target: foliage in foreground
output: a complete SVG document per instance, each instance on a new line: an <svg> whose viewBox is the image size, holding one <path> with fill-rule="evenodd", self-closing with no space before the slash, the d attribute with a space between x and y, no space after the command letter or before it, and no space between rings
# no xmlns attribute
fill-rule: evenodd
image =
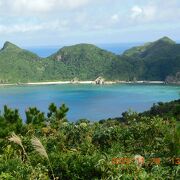
<svg viewBox="0 0 180 180"><path fill-rule="evenodd" d="M87 120L80 120L75 123L69 121L65 118L69 109L64 105L58 108L54 103L49 106L49 112L47 116L36 108L29 108L26 112L26 124L23 124L21 119L17 110L13 110L5 106L4 111L0 116L0 146L2 147L0 150L0 179L6 179L11 180L20 179L39 179L43 180L50 179L130 179L179 179L180 166L176 165L176 163L171 160L180 157L180 129L177 125L179 114L171 112L171 117L155 114L141 114L130 112L123 113L121 120L113 119L96 122L91 122ZM134 160L134 156L138 154L145 158L145 162L140 167ZM130 159L131 163L113 163L116 158ZM152 161L155 158L160 158L160 162ZM180 101L176 101L175 103L179 105Z"/></svg>

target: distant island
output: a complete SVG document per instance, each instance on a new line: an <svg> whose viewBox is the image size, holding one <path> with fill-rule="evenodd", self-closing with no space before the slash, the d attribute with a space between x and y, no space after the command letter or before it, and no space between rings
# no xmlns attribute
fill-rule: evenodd
<svg viewBox="0 0 180 180"><path fill-rule="evenodd" d="M32 84L38 82L69 82L73 83L82 82L89 82L97 80L100 76L106 82L114 83L115 82L157 82L174 83L178 84L180 81L180 44L176 44L174 41L167 37L164 37L154 42L148 43L142 46L134 47L126 51L121 55L117 55L97 47L97 46L89 44L80 44L64 47L47 58L41 58L35 54L26 50L22 49L15 45L9 42L5 42L4 46L0 51L0 84L16 84L27 83Z"/></svg>

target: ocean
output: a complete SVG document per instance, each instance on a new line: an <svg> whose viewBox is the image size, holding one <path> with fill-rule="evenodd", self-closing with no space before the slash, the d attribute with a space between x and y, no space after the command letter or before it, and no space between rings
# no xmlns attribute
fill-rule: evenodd
<svg viewBox="0 0 180 180"><path fill-rule="evenodd" d="M166 102L180 98L180 86L160 85L128 84L100 85L83 85L68 84L64 85L46 85L24 86L12 86L0 87L0 108L2 111L5 104L12 108L18 108L22 117L25 121L25 110L29 107L36 107L42 111L46 113L48 112L48 107L51 102L55 103L58 107L64 102L70 109L67 116L70 121L76 121L79 119L85 118L90 120L95 121L107 118L120 117L123 111L128 111L130 108L134 111L141 112L150 108L154 103L161 102Z"/></svg>
<svg viewBox="0 0 180 180"><path fill-rule="evenodd" d="M115 43L113 44L97 44L96 46L100 47L101 48L116 54L119 55L121 54L126 50L130 48L135 46L142 45L142 43ZM60 46L47 46L31 47L26 47L24 48L30 51L35 53L41 57L47 57L58 51L59 49L63 47L63 45L58 45Z"/></svg>

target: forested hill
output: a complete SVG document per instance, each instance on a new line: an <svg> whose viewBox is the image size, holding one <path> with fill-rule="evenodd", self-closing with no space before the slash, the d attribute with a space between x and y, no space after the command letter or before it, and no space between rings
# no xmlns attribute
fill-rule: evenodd
<svg viewBox="0 0 180 180"><path fill-rule="evenodd" d="M35 54L28 51L24 50L13 44L9 42L6 42L3 47L0 51L0 81L1 83L20 82L27 82L28 80L35 81L33 80L38 80L38 78L40 75L38 69L39 65L37 66L35 65L39 64L40 58Z"/></svg>
<svg viewBox="0 0 180 180"><path fill-rule="evenodd" d="M135 47L125 51L123 55L117 55L90 44L80 44L64 47L52 55L46 58L40 58L35 54L21 48L9 42L6 42L0 52L0 82L3 83L31 82L38 81L70 80L76 77L81 80L93 80L102 75L106 80L164 80L168 77L176 77L180 69L180 45L175 43L175 42L167 37L164 37L154 42L148 43L143 46Z"/></svg>
<svg viewBox="0 0 180 180"><path fill-rule="evenodd" d="M64 47L61 49L56 53L49 57L49 59L55 61L58 66L60 62L65 66L66 70L65 72L65 76L71 79L75 77L77 77L82 80L95 80L98 76L102 76L106 78L107 79L113 79L111 80L119 79L123 80L123 79L127 80L129 77L128 78L129 72L129 63L120 58L116 55L112 53L105 50L101 49L96 46L89 44L79 44L72 46ZM118 72L114 71L114 66L117 62L118 64ZM62 69L60 66L58 70Z"/></svg>
<svg viewBox="0 0 180 180"><path fill-rule="evenodd" d="M135 47L128 50L124 52L123 56L127 58L128 62L134 66L135 73L138 78L138 79L157 80L165 80L167 76L173 75L175 76L179 71L180 73L180 44L177 44L172 40L167 37L164 37L154 42L145 44L144 46Z"/></svg>

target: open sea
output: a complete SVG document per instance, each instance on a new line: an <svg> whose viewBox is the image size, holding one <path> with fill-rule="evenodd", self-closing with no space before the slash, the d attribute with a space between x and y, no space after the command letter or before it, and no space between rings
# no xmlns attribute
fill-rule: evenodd
<svg viewBox="0 0 180 180"><path fill-rule="evenodd" d="M100 120L106 118L120 117L122 112L132 109L134 111L141 112L150 108L153 104L161 101L166 102L180 98L180 86L161 85L129 84L125 84L103 85L102 86L96 85L81 85L68 84L64 85L53 85L19 86L12 86L0 87L0 109L2 110L5 104L12 108L18 108L23 119L25 119L25 115L24 111L29 107L33 107L35 106L43 112L47 113L48 105L52 102L56 103L59 107L64 102L70 109L68 113L68 119L71 121L75 121L79 119L86 118L92 121Z"/></svg>
<svg viewBox="0 0 180 180"><path fill-rule="evenodd" d="M96 46L119 55L120 54L121 54L126 50L130 48L136 46L144 44L142 43L114 43L112 44L97 44ZM30 51L35 53L41 57L47 57L58 51L58 50L64 46L65 45L60 45L58 46L47 46L31 47L23 47L26 49Z"/></svg>

